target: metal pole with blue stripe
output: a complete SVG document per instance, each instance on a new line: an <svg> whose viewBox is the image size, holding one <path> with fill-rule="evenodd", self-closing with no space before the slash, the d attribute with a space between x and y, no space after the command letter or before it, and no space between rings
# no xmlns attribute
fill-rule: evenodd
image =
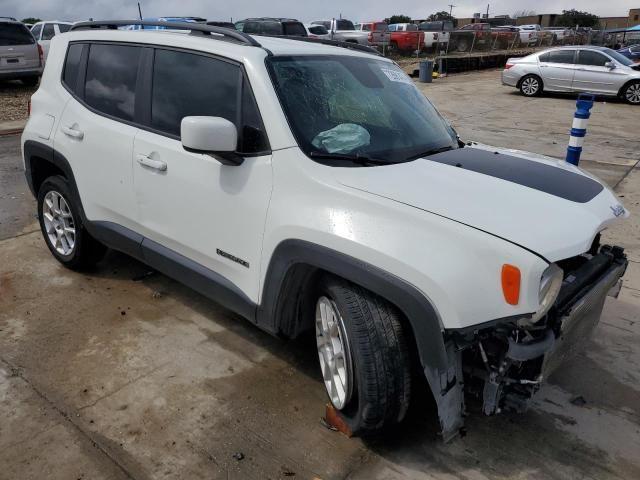
<svg viewBox="0 0 640 480"><path fill-rule="evenodd" d="M570 133L570 138L566 156L566 161L577 166L579 162L582 150L587 124L591 114L590 111L594 104L595 96L591 94L580 94L576 103L577 108L575 113L572 127Z"/></svg>

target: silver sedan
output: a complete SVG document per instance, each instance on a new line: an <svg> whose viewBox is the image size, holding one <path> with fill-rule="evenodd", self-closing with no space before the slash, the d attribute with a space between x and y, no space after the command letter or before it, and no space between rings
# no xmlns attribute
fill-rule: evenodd
<svg viewBox="0 0 640 480"><path fill-rule="evenodd" d="M575 46L555 48L536 53L522 58L512 58L508 60L502 75L502 83L519 89L523 95L531 97L539 94L543 91L558 92L588 92L593 94L620 97L632 104L640 105L640 66L614 50L605 47Z"/></svg>

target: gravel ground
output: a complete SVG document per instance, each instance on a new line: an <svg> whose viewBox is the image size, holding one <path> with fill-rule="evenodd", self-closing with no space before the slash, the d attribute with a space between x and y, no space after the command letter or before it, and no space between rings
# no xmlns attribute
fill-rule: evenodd
<svg viewBox="0 0 640 480"><path fill-rule="evenodd" d="M27 117L28 100L38 87L28 87L24 85L19 81L9 81L7 82L0 82L0 122L21 120Z"/></svg>

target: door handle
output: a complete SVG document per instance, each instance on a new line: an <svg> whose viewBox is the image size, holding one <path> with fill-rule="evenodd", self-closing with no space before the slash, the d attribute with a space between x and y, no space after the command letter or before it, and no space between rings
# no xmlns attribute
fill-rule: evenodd
<svg viewBox="0 0 640 480"><path fill-rule="evenodd" d="M80 140L82 140L84 136L83 132L74 128L62 125L61 128L62 132L66 135L73 138Z"/></svg>
<svg viewBox="0 0 640 480"><path fill-rule="evenodd" d="M167 171L167 166L166 162L159 160L153 159L146 155L138 154L136 158L137 158L138 163L144 166L161 171Z"/></svg>

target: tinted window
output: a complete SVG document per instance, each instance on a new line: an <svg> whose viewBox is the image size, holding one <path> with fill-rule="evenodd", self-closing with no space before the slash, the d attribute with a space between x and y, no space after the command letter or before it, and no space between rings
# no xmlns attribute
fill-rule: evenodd
<svg viewBox="0 0 640 480"><path fill-rule="evenodd" d="M219 116L237 124L237 106L240 68L232 64L204 56L167 50L156 50L154 64L152 96L151 126L155 129L180 137L180 125L183 117L196 115Z"/></svg>
<svg viewBox="0 0 640 480"><path fill-rule="evenodd" d="M329 34L327 30L324 26L320 25L314 25L316 26L311 26L310 25L309 30L312 34L319 35L324 35Z"/></svg>
<svg viewBox="0 0 640 480"><path fill-rule="evenodd" d="M77 93L77 79L80 66L80 62L83 46L82 44L71 44L68 50L65 62L63 74L63 83L75 93Z"/></svg>
<svg viewBox="0 0 640 480"><path fill-rule="evenodd" d="M10 46L30 44L34 44L35 40L33 36L26 26L16 23L0 23L0 46Z"/></svg>
<svg viewBox="0 0 640 480"><path fill-rule="evenodd" d="M266 21L268 22L262 22L258 24L258 32L267 35L279 35L283 34L282 23L276 22ZM244 30L246 31L247 26Z"/></svg>
<svg viewBox="0 0 640 480"><path fill-rule="evenodd" d="M542 62L549 62L550 55L549 53L545 53L539 56L539 61Z"/></svg>
<svg viewBox="0 0 640 480"><path fill-rule="evenodd" d="M244 27L245 23L243 22L239 22L235 24L235 28L239 31L244 31Z"/></svg>
<svg viewBox="0 0 640 480"><path fill-rule="evenodd" d="M418 29L417 25L415 24L408 24L405 26L405 30L408 31L417 31Z"/></svg>
<svg viewBox="0 0 640 480"><path fill-rule="evenodd" d="M374 31L386 31L387 29L387 24L385 23L376 23L374 26Z"/></svg>
<svg viewBox="0 0 640 480"><path fill-rule="evenodd" d="M268 147L266 136L259 112L253 95L249 85L245 78L243 85L242 112L242 128L240 134L240 140L239 151L246 153L255 153L267 151Z"/></svg>
<svg viewBox="0 0 640 480"><path fill-rule="evenodd" d="M610 60L605 56L597 52L586 50L580 50L578 57L578 64L582 65L595 66L603 66Z"/></svg>
<svg viewBox="0 0 640 480"><path fill-rule="evenodd" d="M86 75L85 92L85 100L87 104L104 113L126 120L133 120L134 115L135 91L137 77L138 63L141 51L139 47L93 44L90 49Z"/></svg>
<svg viewBox="0 0 640 480"><path fill-rule="evenodd" d="M574 56L575 50L556 50L548 53L549 57L547 61L551 63L555 63L574 64Z"/></svg>
<svg viewBox="0 0 640 480"><path fill-rule="evenodd" d="M69 31L71 27L71 25L65 24L58 24L58 26L60 33L64 33Z"/></svg>
<svg viewBox="0 0 640 480"><path fill-rule="evenodd" d="M48 40L52 39L55 35L54 24L48 23L44 25L42 36L42 40Z"/></svg>
<svg viewBox="0 0 640 480"><path fill-rule="evenodd" d="M284 31L284 35L295 36L307 36L306 30L303 24L295 22L291 23L283 23Z"/></svg>
<svg viewBox="0 0 640 480"><path fill-rule="evenodd" d="M340 20L336 20L336 29L339 30L355 30L355 28L352 22L348 20L344 20L338 19Z"/></svg>
<svg viewBox="0 0 640 480"><path fill-rule="evenodd" d="M32 28L31 32L36 39L39 39L39 36L42 29L42 24L38 24Z"/></svg>

